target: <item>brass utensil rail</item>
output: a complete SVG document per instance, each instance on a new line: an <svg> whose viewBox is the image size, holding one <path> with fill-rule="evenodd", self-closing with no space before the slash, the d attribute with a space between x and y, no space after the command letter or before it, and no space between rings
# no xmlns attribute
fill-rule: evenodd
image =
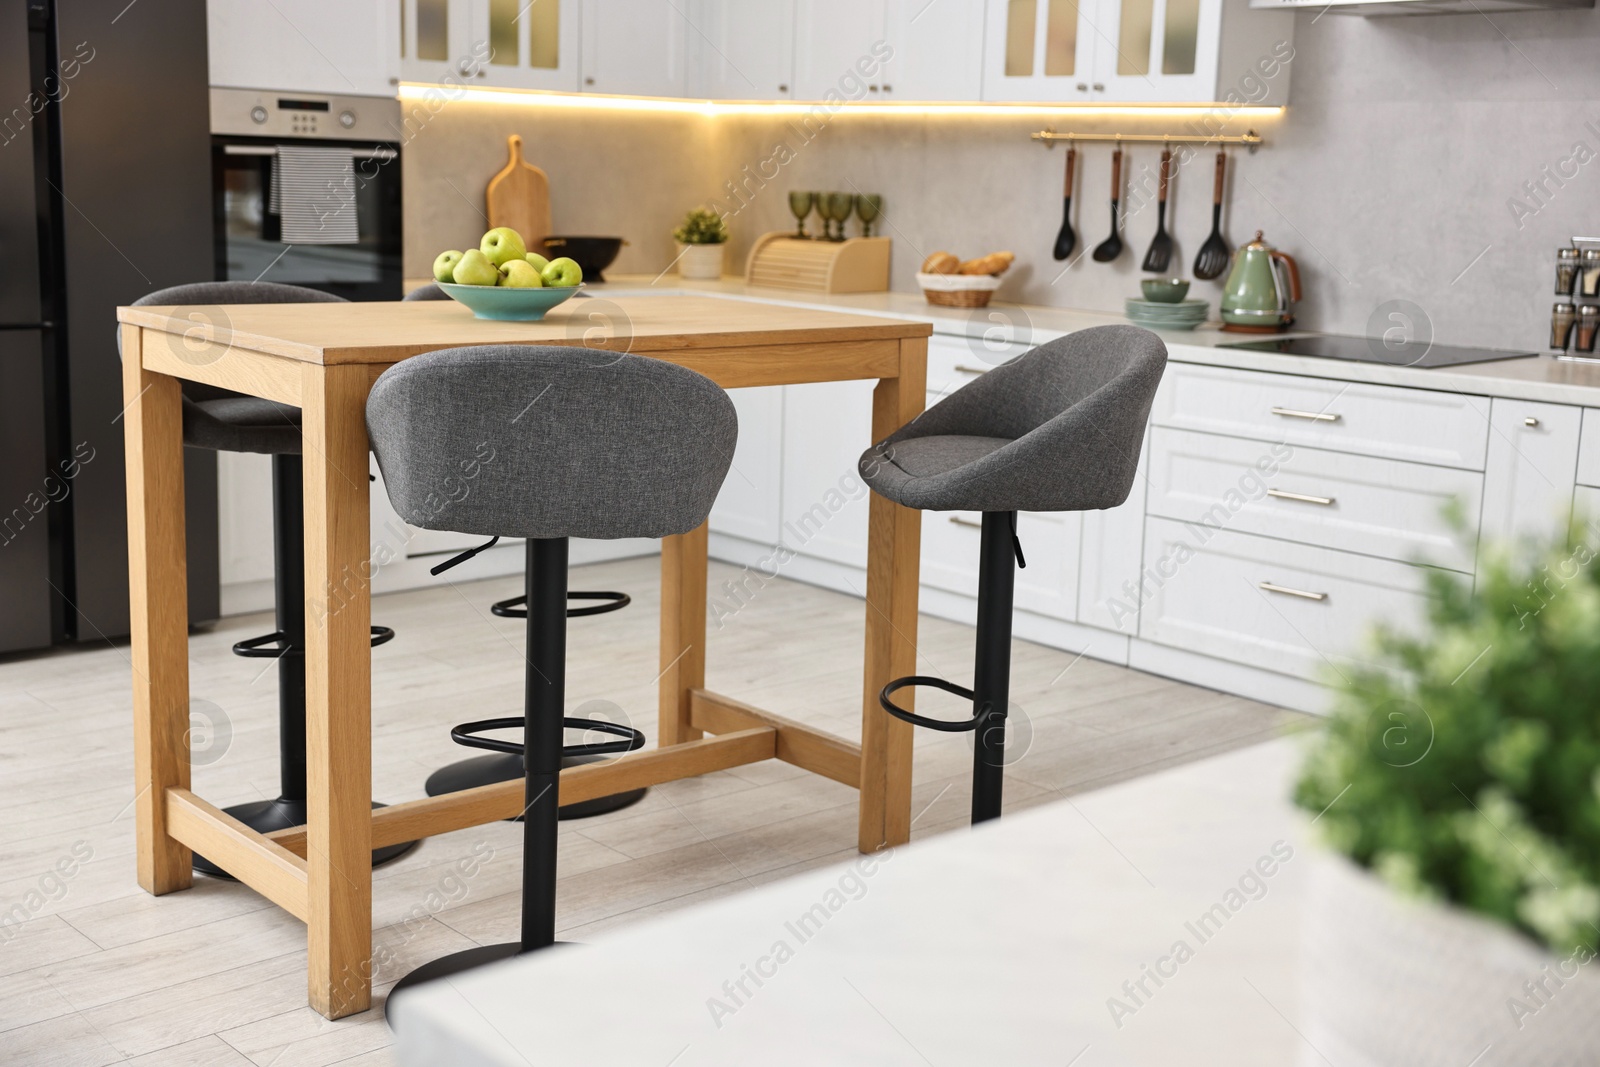
<svg viewBox="0 0 1600 1067"><path fill-rule="evenodd" d="M1216 145L1242 145L1253 151L1266 141L1256 130L1248 130L1242 134L1225 135L1175 134L1059 133L1048 127L1030 134L1030 139L1044 143L1050 147L1059 142L1085 143L1096 142Z"/></svg>

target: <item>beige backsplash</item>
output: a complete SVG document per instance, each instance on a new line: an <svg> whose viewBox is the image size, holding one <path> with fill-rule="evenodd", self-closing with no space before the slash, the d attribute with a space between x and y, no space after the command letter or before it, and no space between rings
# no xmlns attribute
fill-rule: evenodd
<svg viewBox="0 0 1600 1067"><path fill-rule="evenodd" d="M1538 347L1546 334L1555 246L1596 228L1596 167L1571 160L1579 143L1600 152L1600 11L1373 19L1303 13L1297 18L1291 109L1254 123L1269 143L1254 153L1233 150L1223 229L1235 246L1261 228L1272 244L1298 257L1307 290L1299 321L1309 328L1361 334L1417 326L1450 343ZM966 257L1007 248L1019 257L1000 294L1010 301L1114 311L1137 290L1138 267L1155 227L1154 203L1129 213L1123 257L1108 266L1084 258L1060 265L1049 254L1060 222L1063 150L1032 143L1027 135L1047 120L1018 116L834 116L814 136L800 131L792 118L580 110L452 102L416 133L405 154L407 275L425 274L436 251L471 243L482 230L483 187L505 161L505 136L522 133L528 158L549 172L556 232L623 236L630 242L613 269L620 273L661 272L675 255L669 232L684 209L713 200L734 207L729 181L746 189L733 215L729 270L740 273L750 242L765 231L793 227L785 196L791 188L883 193L894 250L892 288L914 292L913 274L925 254L945 249ZM1167 221L1177 245L1173 262L1184 276L1209 228L1213 154L1202 148L1178 171ZM1109 232L1109 144L1082 148L1073 214L1081 255ZM1184 120L1158 117L1069 119L1053 119L1056 129L1161 133ZM1153 188L1159 145L1128 147L1129 200ZM1220 283L1197 283L1191 294L1216 300Z"/></svg>

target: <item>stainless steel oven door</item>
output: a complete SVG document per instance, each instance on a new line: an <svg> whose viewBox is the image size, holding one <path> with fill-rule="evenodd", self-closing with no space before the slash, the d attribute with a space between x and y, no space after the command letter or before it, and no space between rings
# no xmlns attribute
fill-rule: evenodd
<svg viewBox="0 0 1600 1067"><path fill-rule="evenodd" d="M402 295L402 225L400 156L397 145L316 140L320 147L345 143L354 150L358 242L351 244L285 244L281 239L280 217L269 209L276 142L232 136L213 138L213 186L216 252L216 277L223 280L258 280L305 286L356 300L398 300Z"/></svg>

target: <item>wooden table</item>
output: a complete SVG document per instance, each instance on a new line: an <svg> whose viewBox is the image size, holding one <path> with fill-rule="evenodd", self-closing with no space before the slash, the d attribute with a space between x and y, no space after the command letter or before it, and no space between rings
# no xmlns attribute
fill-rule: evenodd
<svg viewBox="0 0 1600 1067"><path fill-rule="evenodd" d="M523 783L517 780L371 810L371 712L367 394L383 369L415 354L456 346L495 343L586 345L665 359L696 370L726 388L876 379L871 427L861 427L863 449L923 410L929 325L707 297L640 297L568 302L537 323L480 322L455 302L120 308L126 413L139 883L155 895L190 887L193 849L308 924L310 1005L331 1019L366 1010L371 1001L371 849L512 817L523 807ZM301 407L304 463L308 824L263 837L190 791L186 581L180 379L205 383ZM876 693L888 680L915 671L920 515L873 495L870 506L861 744L853 744L705 690L707 527L663 541L659 747L562 772L561 797L567 803L774 758L860 789L859 848L866 853L909 840L911 728L879 710Z"/></svg>

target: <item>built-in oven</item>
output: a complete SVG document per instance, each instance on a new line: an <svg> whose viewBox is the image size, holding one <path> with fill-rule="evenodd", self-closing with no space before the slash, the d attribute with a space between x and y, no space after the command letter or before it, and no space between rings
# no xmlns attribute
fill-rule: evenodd
<svg viewBox="0 0 1600 1067"><path fill-rule="evenodd" d="M402 295L402 218L399 102L393 99L215 88L211 90L213 196L216 277L221 280L263 280L310 287L354 300L398 300ZM284 169L292 159L295 166L318 168L315 212L354 218L354 223L307 236L283 197L304 192L305 182L291 183ZM303 147L322 151L296 152Z"/></svg>

